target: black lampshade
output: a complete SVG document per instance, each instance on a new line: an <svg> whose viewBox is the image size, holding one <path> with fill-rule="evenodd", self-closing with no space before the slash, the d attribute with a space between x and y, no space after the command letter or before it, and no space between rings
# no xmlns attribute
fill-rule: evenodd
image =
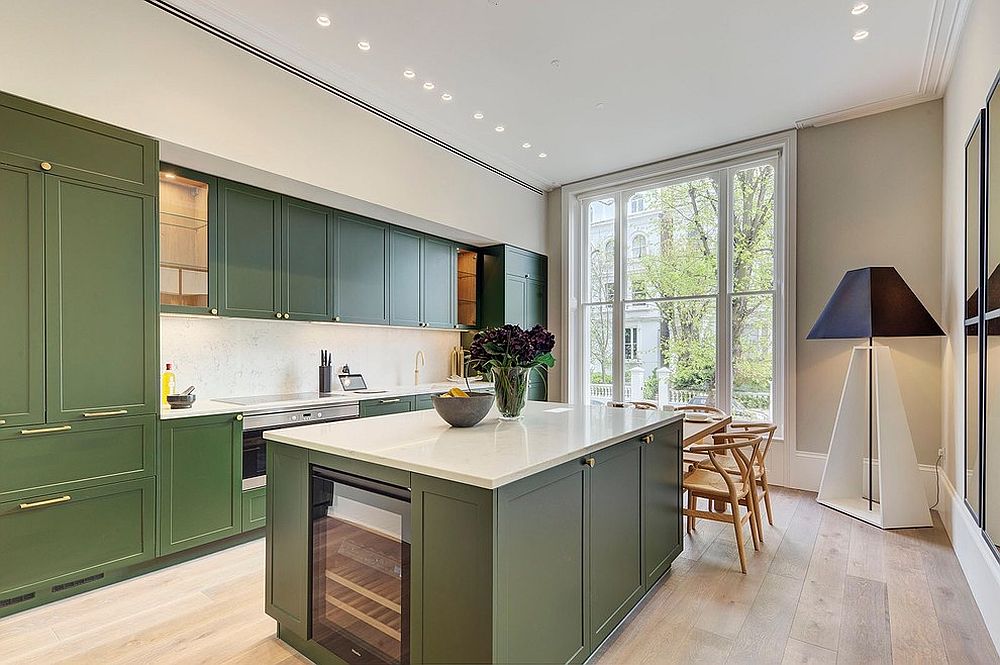
<svg viewBox="0 0 1000 665"><path fill-rule="evenodd" d="M896 270L892 267L868 267L849 271L844 276L808 335L806 339L847 339L877 337L943 336L943 331Z"/></svg>

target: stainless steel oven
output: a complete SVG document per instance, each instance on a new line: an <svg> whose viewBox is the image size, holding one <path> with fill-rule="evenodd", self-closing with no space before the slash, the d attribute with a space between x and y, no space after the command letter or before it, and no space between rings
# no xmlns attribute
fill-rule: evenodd
<svg viewBox="0 0 1000 665"><path fill-rule="evenodd" d="M243 473L242 490L266 486L266 442L263 436L265 431L301 425L358 418L360 414L359 404L355 402L347 404L327 405L318 405L310 407L297 407L293 410L283 410L245 416L243 423Z"/></svg>

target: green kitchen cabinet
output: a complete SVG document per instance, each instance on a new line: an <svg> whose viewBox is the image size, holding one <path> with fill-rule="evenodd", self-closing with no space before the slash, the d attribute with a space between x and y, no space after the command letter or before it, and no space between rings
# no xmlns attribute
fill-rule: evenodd
<svg viewBox="0 0 1000 665"><path fill-rule="evenodd" d="M310 508L311 504L308 450L267 442L266 462L269 484L266 494L266 545L265 611L277 620L284 631L293 633L305 639L309 629L310 583L311 570L310 563Z"/></svg>
<svg viewBox="0 0 1000 665"><path fill-rule="evenodd" d="M219 266L220 312L226 316L257 318L283 318L285 313L281 296L281 198L278 194L222 179L219 183Z"/></svg>
<svg viewBox="0 0 1000 665"><path fill-rule="evenodd" d="M0 550L3 554L3 564L0 568L0 616L14 610L18 601L30 600L36 594L52 595L53 599L86 588L88 584L99 582L108 571L154 558L155 518L154 478L146 478L79 489L48 493L0 503Z"/></svg>
<svg viewBox="0 0 1000 665"><path fill-rule="evenodd" d="M423 394L415 396L415 406L414 410L426 410L433 409L433 398L437 393L432 394Z"/></svg>
<svg viewBox="0 0 1000 665"><path fill-rule="evenodd" d="M421 274L420 278L421 294L422 322L425 327L453 329L456 327L457 306L457 246L449 241L426 236L422 239L421 250ZM394 263L392 269L397 269Z"/></svg>
<svg viewBox="0 0 1000 665"><path fill-rule="evenodd" d="M242 492L242 528L243 532L250 531L264 527L266 523L266 487L253 488Z"/></svg>
<svg viewBox="0 0 1000 665"><path fill-rule="evenodd" d="M683 550L681 471L683 449L681 445L682 428L663 428L645 436L641 445L642 467L643 537L643 571L646 590L650 589L669 568L672 562Z"/></svg>
<svg viewBox="0 0 1000 665"><path fill-rule="evenodd" d="M336 254L334 264L334 321L375 324L389 324L389 228L386 224L348 213L337 211L335 229Z"/></svg>
<svg viewBox="0 0 1000 665"><path fill-rule="evenodd" d="M147 415L96 419L92 421L60 425L0 430L0 501L60 491L74 491L84 487L152 476L155 472L156 415Z"/></svg>
<svg viewBox="0 0 1000 665"><path fill-rule="evenodd" d="M45 176L46 404L48 422L65 422L112 415L155 413L157 406L157 323L155 197L54 176Z"/></svg>
<svg viewBox="0 0 1000 665"><path fill-rule="evenodd" d="M243 529L242 506L242 416L226 415L162 420L159 450L158 501L159 525L158 555L163 556L240 533Z"/></svg>
<svg viewBox="0 0 1000 665"><path fill-rule="evenodd" d="M16 312L0 328L0 421L0 426L19 426L43 423L45 419L45 393L44 370L45 355L44 308L44 219L43 178L41 173L0 163L0 226L3 230L3 240L0 244L0 298L8 312Z"/></svg>
<svg viewBox="0 0 1000 665"><path fill-rule="evenodd" d="M590 558L589 562L590 644L599 645L624 618L646 591L641 564L641 502L640 445L638 440L631 440L597 452L590 457L595 461L589 473L589 500L591 508L589 524Z"/></svg>
<svg viewBox="0 0 1000 665"><path fill-rule="evenodd" d="M281 304L278 310L283 312L283 319L328 321L333 318L334 262L334 214L332 209L282 196L282 265Z"/></svg>
<svg viewBox="0 0 1000 665"><path fill-rule="evenodd" d="M390 228L389 235L389 304L390 309L389 324L399 326L423 326L423 320L422 247L424 240L421 234L400 228Z"/></svg>
<svg viewBox="0 0 1000 665"><path fill-rule="evenodd" d="M409 395L410 396L394 397L360 401L360 415L362 418L408 412L415 410L416 406L415 396Z"/></svg>

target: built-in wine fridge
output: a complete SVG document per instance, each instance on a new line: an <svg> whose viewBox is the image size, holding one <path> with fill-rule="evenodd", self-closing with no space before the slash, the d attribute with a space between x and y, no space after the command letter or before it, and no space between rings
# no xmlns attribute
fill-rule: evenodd
<svg viewBox="0 0 1000 665"><path fill-rule="evenodd" d="M410 512L410 493L407 489L314 466L311 475L312 584L311 623L312 639L349 663L381 665L405 665L409 664Z"/></svg>

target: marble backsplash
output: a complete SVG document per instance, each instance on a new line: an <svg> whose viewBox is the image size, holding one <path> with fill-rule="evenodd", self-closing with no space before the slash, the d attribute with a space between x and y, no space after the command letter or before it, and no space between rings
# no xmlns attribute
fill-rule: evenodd
<svg viewBox="0 0 1000 665"><path fill-rule="evenodd" d="M391 327L206 317L162 315L160 319L160 371L168 361L174 364L179 391L193 384L200 397L211 398L304 392L318 390L317 370L321 349L331 350L335 370L347 362L354 373L362 373L370 387L412 384L416 352L423 351L426 363L421 369L421 382L443 381L448 376L450 350L461 343L460 333L446 330L423 330Z"/></svg>

